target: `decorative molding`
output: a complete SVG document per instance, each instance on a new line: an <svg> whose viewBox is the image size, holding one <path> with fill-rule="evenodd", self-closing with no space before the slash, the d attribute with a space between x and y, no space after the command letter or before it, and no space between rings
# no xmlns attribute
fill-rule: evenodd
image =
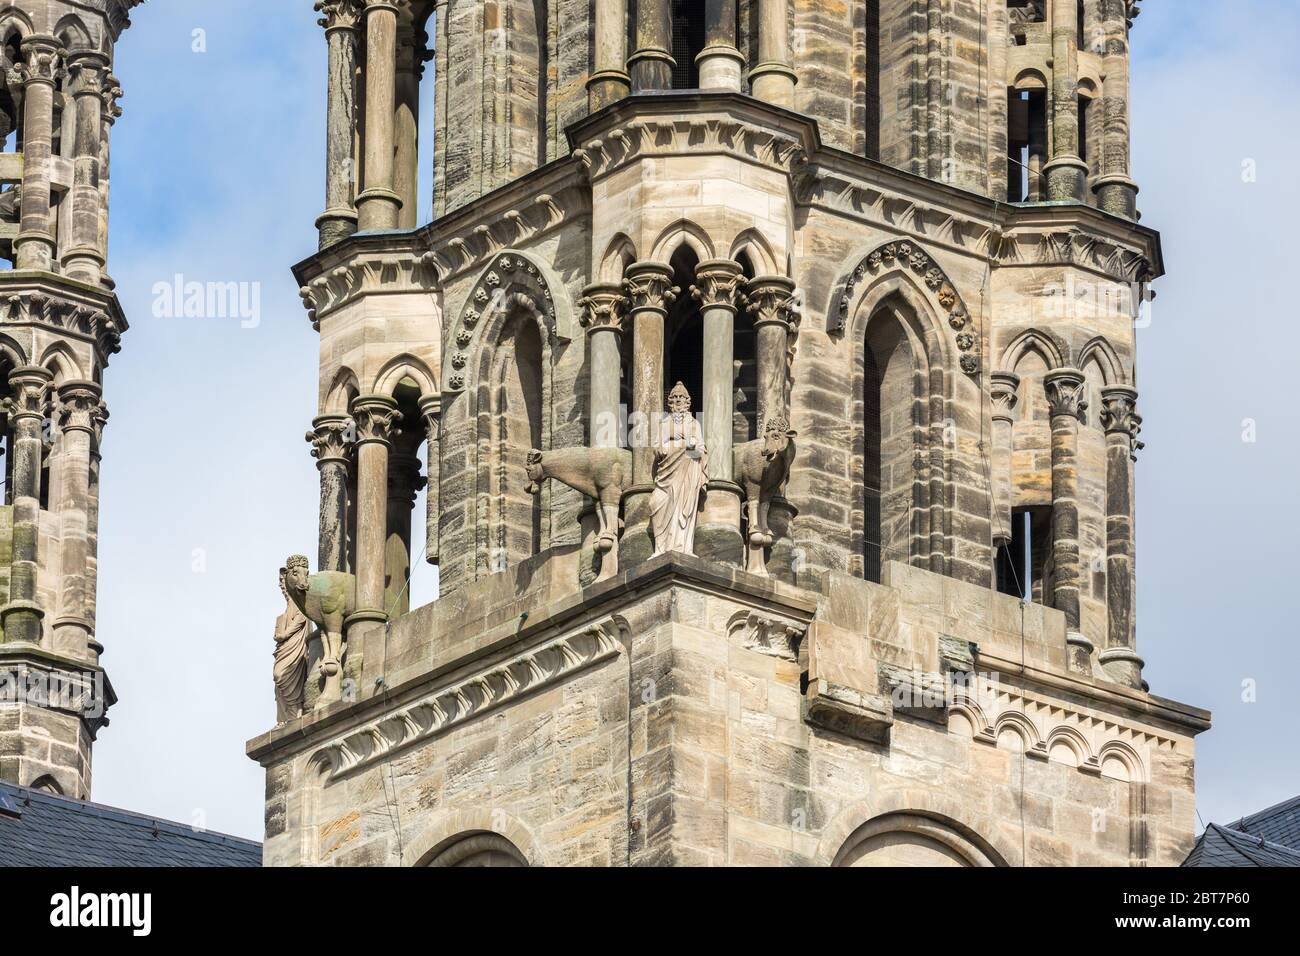
<svg viewBox="0 0 1300 956"><path fill-rule="evenodd" d="M1043 376L1043 384L1049 407L1049 413L1052 417L1061 416L1078 418L1087 410L1086 391L1086 379L1081 371L1067 367L1059 367L1051 370Z"/></svg>
<svg viewBox="0 0 1300 956"><path fill-rule="evenodd" d="M543 270L527 256L512 250L496 256L471 291L455 328L449 331L450 339L446 346L449 357L443 372L443 392L463 391L469 380L468 368L473 354L481 346L484 321L487 316L516 304L522 304L534 310L541 318L552 342L561 338L553 292Z"/></svg>
<svg viewBox="0 0 1300 956"><path fill-rule="evenodd" d="M412 702L396 708L314 752L310 762L326 768L328 781L370 767L402 748L430 740L489 711L564 680L620 653L620 625L610 620L581 631L554 639L424 694Z"/></svg>
<svg viewBox="0 0 1300 956"><path fill-rule="evenodd" d="M0 292L0 325L19 324L41 325L62 333L71 333L94 343L105 365L109 356L120 351L121 337L126 324L95 303L50 294L37 290L24 290L5 294Z"/></svg>
<svg viewBox="0 0 1300 956"><path fill-rule="evenodd" d="M628 304L621 285L596 283L588 286L583 291L583 296L578 303L580 324L590 332L606 329L621 331Z"/></svg>
<svg viewBox="0 0 1300 956"><path fill-rule="evenodd" d="M311 456L316 459L319 466L331 461L347 461L354 443L356 428L350 417L346 415L321 415L312 420L312 429L306 433L305 439L312 445Z"/></svg>
<svg viewBox="0 0 1300 956"><path fill-rule="evenodd" d="M513 184L508 194L497 200L492 195L479 200L471 208L477 214L457 229L458 212L437 222L438 228L430 232L430 250L428 257L446 283L479 268L495 254L529 245L557 229L588 214L590 210L590 190L570 171L570 184L559 184L555 192L522 193L535 182L530 176Z"/></svg>
<svg viewBox="0 0 1300 956"><path fill-rule="evenodd" d="M799 648L809 625L751 609L743 609L735 613L729 618L727 626L728 637L747 648L769 656L777 657L793 662L798 662Z"/></svg>
<svg viewBox="0 0 1300 956"><path fill-rule="evenodd" d="M947 319L959 354L958 362L962 371L969 375L977 374L981 368L978 346L979 338L972 326L970 314L956 288L944 271L925 251L910 240L887 242L865 256L833 292L827 322L828 333L843 333L848 323L850 306L855 302L859 285L870 276L874 278L895 270L909 270L920 279Z"/></svg>
<svg viewBox="0 0 1300 956"><path fill-rule="evenodd" d="M1125 764L1131 782L1149 782L1153 751L1173 752L1177 747L1174 740L1101 717L1092 716L1062 705L1062 699L1038 700L1021 694L1001 684L983 684L975 697L958 690L949 709L950 717L959 716L971 726L975 740L996 747L1003 732L1011 730L1021 737L1026 757L1046 761L1057 760L1058 745L1069 747L1074 765L1083 773L1100 775L1106 761L1113 756Z"/></svg>
<svg viewBox="0 0 1300 956"><path fill-rule="evenodd" d="M422 293L433 294L439 287L439 272L430 253L402 252L360 253L348 261L326 271L303 287L299 292L314 328L319 331L322 318L363 296Z"/></svg>
<svg viewBox="0 0 1300 956"><path fill-rule="evenodd" d="M800 140L763 126L727 117L678 115L671 117L638 119L611 130L602 137L586 141L572 154L578 159L590 180L595 181L633 162L650 157L689 154L729 153L767 167L791 173L806 160L805 148Z"/></svg>
<svg viewBox="0 0 1300 956"><path fill-rule="evenodd" d="M1102 388L1102 397L1101 422L1105 432L1126 435L1130 443L1130 456L1134 461L1138 452L1146 445L1137 438L1141 431L1142 417L1136 412L1137 390L1129 386L1121 385L1113 385Z"/></svg>

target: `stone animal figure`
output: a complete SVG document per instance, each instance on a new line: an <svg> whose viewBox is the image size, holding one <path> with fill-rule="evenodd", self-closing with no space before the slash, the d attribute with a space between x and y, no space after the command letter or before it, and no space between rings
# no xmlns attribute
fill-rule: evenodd
<svg viewBox="0 0 1300 956"><path fill-rule="evenodd" d="M733 448L733 477L744 491L748 524L746 569L757 574L767 574L762 549L775 541L768 524L771 501L788 476L795 451L793 439L797 433L790 428L784 416L775 416L766 422L761 437Z"/></svg>
<svg viewBox="0 0 1300 956"><path fill-rule="evenodd" d="M613 549L618 537L618 512L623 493L632 482L632 453L630 449L573 447L546 451L530 450L525 464L529 482L526 490L531 494L539 494L542 481L551 478L596 500L599 525L599 534L596 550L602 556Z"/></svg>
<svg viewBox="0 0 1300 956"><path fill-rule="evenodd" d="M344 637L345 620L356 610L356 577L350 573L327 571L310 574L308 559L302 555L293 555L287 561L285 567L285 583L288 596L305 617L319 628L322 638L321 672L325 679L318 706L339 700L342 696L342 669L345 652Z"/></svg>

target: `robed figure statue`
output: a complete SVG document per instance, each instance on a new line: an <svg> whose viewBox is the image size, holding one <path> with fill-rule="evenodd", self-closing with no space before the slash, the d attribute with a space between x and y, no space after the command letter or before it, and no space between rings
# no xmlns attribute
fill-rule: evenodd
<svg viewBox="0 0 1300 956"><path fill-rule="evenodd" d="M654 489L651 500L651 525L654 541L654 555L675 551L692 554L697 515L708 478L707 472L708 454L700 425L691 413L691 398L683 384L678 382L668 396L669 412L658 429L654 451Z"/></svg>
<svg viewBox="0 0 1300 956"><path fill-rule="evenodd" d="M278 725L302 715L307 666L308 641L312 624L293 602L288 592L286 583L287 569L282 567L279 572L280 588L286 600L286 610L277 618L275 628L274 677Z"/></svg>

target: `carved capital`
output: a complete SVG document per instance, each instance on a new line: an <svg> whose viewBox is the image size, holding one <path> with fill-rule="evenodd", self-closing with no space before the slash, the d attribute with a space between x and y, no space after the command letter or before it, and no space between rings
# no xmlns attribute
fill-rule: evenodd
<svg viewBox="0 0 1300 956"><path fill-rule="evenodd" d="M1144 447L1144 443L1138 440L1142 419L1136 411L1137 390L1129 386L1114 385L1103 388L1102 397L1101 422L1107 434L1115 434L1125 436L1130 444L1130 456L1136 461L1136 452Z"/></svg>
<svg viewBox="0 0 1300 956"><path fill-rule="evenodd" d="M431 444L440 441L441 425L441 397L436 395L420 397L418 404L419 410L425 428L426 438Z"/></svg>
<svg viewBox="0 0 1300 956"><path fill-rule="evenodd" d="M400 416L396 402L391 397L373 394L360 396L353 401L352 415L356 425L356 441L358 445L373 442L387 444L400 433L397 423Z"/></svg>
<svg viewBox="0 0 1300 956"><path fill-rule="evenodd" d="M24 85L36 83L52 84L63 76L63 45L56 37L41 35L32 35L23 41L21 48L22 62L16 66L19 77Z"/></svg>
<svg viewBox="0 0 1300 956"><path fill-rule="evenodd" d="M622 286L611 284L592 284L583 289L583 297L578 303L580 311L580 322L590 332L609 329L621 332L623 319L629 303Z"/></svg>
<svg viewBox="0 0 1300 956"><path fill-rule="evenodd" d="M58 388L59 405L58 420L62 432L83 431L92 436L98 435L102 390L98 384L87 381L69 381Z"/></svg>
<svg viewBox="0 0 1300 956"><path fill-rule="evenodd" d="M654 310L665 313L677 299L680 289L672 285L673 271L668 265L654 262L637 262L629 266L625 271L624 290L630 302L631 311Z"/></svg>
<svg viewBox="0 0 1300 956"><path fill-rule="evenodd" d="M1077 369L1069 368L1056 368L1045 374L1043 381L1051 417L1068 416L1077 419L1087 406L1085 395L1085 379L1083 373Z"/></svg>
<svg viewBox="0 0 1300 956"><path fill-rule="evenodd" d="M994 420L1003 420L1010 421L1014 410L1018 402L1018 390L1020 383L1020 377L1011 372L996 372L990 378L990 393L992 405L992 416Z"/></svg>
<svg viewBox="0 0 1300 956"><path fill-rule="evenodd" d="M311 454L320 467L329 462L347 461L355 436L355 425L347 415L323 415L313 419L312 430L306 433L306 439L312 446Z"/></svg>
<svg viewBox="0 0 1300 956"><path fill-rule="evenodd" d="M5 411L11 420L18 421L25 419L45 421L49 387L52 377L50 370L37 366L23 366L14 370L8 378L12 394L5 404Z"/></svg>
<svg viewBox="0 0 1300 956"><path fill-rule="evenodd" d="M798 310L795 292L795 284L792 279L782 276L760 276L748 281L748 310L754 318L754 323L756 327L766 324L778 324L790 329L798 324Z"/></svg>
<svg viewBox="0 0 1300 956"><path fill-rule="evenodd" d="M68 69L70 92L75 97L89 96L102 97L105 85L110 77L108 56L95 52L80 52L68 58Z"/></svg>
<svg viewBox="0 0 1300 956"><path fill-rule="evenodd" d="M707 260L698 264L696 271L696 285L691 287L690 292L703 308L726 307L735 308L744 281L741 266L732 260Z"/></svg>
<svg viewBox="0 0 1300 956"><path fill-rule="evenodd" d="M415 503L418 491L425 486L426 480L422 474L422 464L418 456L411 454L394 454L390 455L389 466L388 498L402 503L409 507Z"/></svg>
<svg viewBox="0 0 1300 956"><path fill-rule="evenodd" d="M357 0L318 0L314 6L314 10L322 15L319 25L327 31L338 29L354 29L360 21L363 11L363 5Z"/></svg>

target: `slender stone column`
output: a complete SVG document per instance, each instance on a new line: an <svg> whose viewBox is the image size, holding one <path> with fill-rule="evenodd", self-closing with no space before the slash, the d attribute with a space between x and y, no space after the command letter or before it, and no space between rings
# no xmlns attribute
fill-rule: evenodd
<svg viewBox="0 0 1300 956"><path fill-rule="evenodd" d="M105 260L101 278L107 278L107 263L109 248L108 221L109 223L111 134L116 121L123 113L117 101L123 94L117 77L111 73L106 77L101 97L101 122L99 178L99 215L97 244Z"/></svg>
<svg viewBox="0 0 1300 956"><path fill-rule="evenodd" d="M619 549L619 565L626 568L649 557L653 551L650 529L650 499L653 488L653 441L663 413L665 353L665 321L667 312L680 290L672 285L673 271L666 263L636 262L627 268L625 290L630 302L630 322L633 333L632 407L629 418L629 437L633 458L633 485L624 495L624 532Z"/></svg>
<svg viewBox="0 0 1300 956"><path fill-rule="evenodd" d="M1100 207L1108 212L1131 219L1136 219L1136 198L1138 187L1129 176L1130 136L1129 119L1129 54L1126 0L1100 0L1104 35L1102 109L1103 122L1101 175L1093 185Z"/></svg>
<svg viewBox="0 0 1300 956"><path fill-rule="evenodd" d="M1141 419L1136 413L1137 390L1127 386L1117 385L1104 388L1102 418L1107 441L1106 527L1108 632L1106 649L1099 655L1100 663L1111 678L1130 687L1141 688L1144 662L1136 653L1132 616L1133 604L1133 547L1131 493L1135 440Z"/></svg>
<svg viewBox="0 0 1300 956"><path fill-rule="evenodd" d="M1043 377L1049 406L1051 427L1052 509L1053 606L1065 614L1067 626L1067 653L1070 669L1080 673L1091 673L1092 644L1080 631L1080 551L1078 537L1078 478L1077 465L1078 421L1085 392L1085 380L1082 372L1072 368L1056 368Z"/></svg>
<svg viewBox="0 0 1300 956"><path fill-rule="evenodd" d="M94 659L96 655L92 648L93 625L88 611L88 529L91 462L102 391L100 385L87 381L69 381L59 387L59 415L62 447L59 459L61 496L60 503L61 592L58 617L54 622L54 651L82 659Z"/></svg>
<svg viewBox="0 0 1300 956"><path fill-rule="evenodd" d="M36 602L43 437L48 388L52 377L48 369L23 365L10 374L10 386L14 396L9 400L8 415L12 438L13 556L10 583L10 600L0 612L6 642L39 644L41 640L43 611Z"/></svg>
<svg viewBox="0 0 1300 956"><path fill-rule="evenodd" d="M627 96L631 91L631 79L625 68L627 60L628 13L627 0L596 0L594 35L594 70L587 82L590 112L595 112Z"/></svg>
<svg viewBox="0 0 1300 956"><path fill-rule="evenodd" d="M743 560L743 541L740 528L742 488L734 481L733 462L735 377L734 352L736 302L743 279L741 266L732 260L707 260L698 264L696 271L697 285L690 290L701 306L703 327L703 394L701 398L702 428L709 455L709 480L704 508L695 537L695 552L699 557L740 565Z"/></svg>
<svg viewBox="0 0 1300 956"><path fill-rule="evenodd" d="M424 423L427 442L426 463L427 486L426 503L426 530L425 559L428 564L435 565L440 564L440 543L439 524L441 512L440 505L440 480L441 398L436 396L423 396L419 401L419 411Z"/></svg>
<svg viewBox="0 0 1300 956"><path fill-rule="evenodd" d="M53 111L55 85L62 73L62 45L55 37L34 34L22 42L23 63L17 69L23 81L24 118L23 135L24 157L20 228L14 244L16 269L53 270L56 253L56 242L51 223L51 184Z"/></svg>
<svg viewBox="0 0 1300 956"><path fill-rule="evenodd" d="M1044 169L1047 180L1048 201L1084 200L1088 167L1080 156L1078 119L1077 32L1077 0L1051 0L1052 70L1052 157Z"/></svg>
<svg viewBox="0 0 1300 956"><path fill-rule="evenodd" d="M786 388L791 329L794 317L794 300L795 284L792 279L782 276L759 276L749 282L750 311L753 315L756 339L757 411L758 430L760 434L769 419L775 417L788 418L786 406Z"/></svg>
<svg viewBox="0 0 1300 956"><path fill-rule="evenodd" d="M347 571L347 525L349 456L352 448L354 425L347 415L323 415L313 419L312 428L306 435L306 439L312 446L311 454L316 460L320 478L320 492L318 568L323 571Z"/></svg>
<svg viewBox="0 0 1300 956"><path fill-rule="evenodd" d="M384 610L391 619L410 611L410 592L409 583L412 563L411 542L412 513L418 492L424 485L419 458L412 452L412 444L403 437L402 442L406 447L402 451L395 448L390 452L387 504L387 534L385 546L385 579Z"/></svg>
<svg viewBox="0 0 1300 956"><path fill-rule="evenodd" d="M404 23L399 36L395 99L396 103L395 122L396 147L394 189L402 201L398 223L401 229L413 229L417 226L419 177L419 160L418 151L420 84L424 69L426 33Z"/></svg>
<svg viewBox="0 0 1300 956"><path fill-rule="evenodd" d="M349 620L346 674L355 678L361 671L361 652L365 635L387 619L384 603L385 587L385 549L387 534L388 464L392 440L398 433L399 412L395 401L389 396L371 394L360 396L353 401L352 416L356 424L357 467L358 471L356 506L357 544L356 551L357 609Z"/></svg>
<svg viewBox="0 0 1300 956"><path fill-rule="evenodd" d="M356 28L362 14L361 0L321 0L314 8L325 16L318 22L325 30L328 48L328 84L326 150L326 208L316 222L319 233L319 246L323 249L350 236L357 229L357 212L352 202L358 170L354 151L355 139L354 118L355 112Z"/></svg>
<svg viewBox="0 0 1300 956"><path fill-rule="evenodd" d="M592 447L618 447L620 443L619 413L620 397L621 349L620 343L624 316L628 303L620 285L594 284L585 288L580 304L582 324L586 327L588 337L590 442Z"/></svg>
<svg viewBox="0 0 1300 956"><path fill-rule="evenodd" d="M789 44L788 0L759 0L758 24L759 42L758 63L751 68L749 75L752 96L774 105L792 108L797 77L790 63Z"/></svg>
<svg viewBox="0 0 1300 956"><path fill-rule="evenodd" d="M1018 401L1019 376L1009 372L996 372L991 375L990 387L992 411L992 482L994 513L992 538L995 554L1000 547L1011 547L1012 536L1013 484L1012 478L1013 413Z"/></svg>
<svg viewBox="0 0 1300 956"><path fill-rule="evenodd" d="M97 658L104 648L94 635L96 618L97 594L97 565L100 491L101 447L103 432L110 415L105 404L101 399L94 415L87 497L87 567L85 583L86 600L85 613L90 623L92 635L90 648Z"/></svg>
<svg viewBox="0 0 1300 956"><path fill-rule="evenodd" d="M636 48L627 62L634 93L672 89L672 71L676 63L671 54L672 33L671 0L637 0Z"/></svg>
<svg viewBox="0 0 1300 956"><path fill-rule="evenodd" d="M89 283L98 283L105 267L105 256L99 244L100 194L99 182L104 82L108 72L108 57L100 52L77 53L68 63L72 79L71 88L75 113L71 231L70 241L64 244L62 267L66 274Z"/></svg>
<svg viewBox="0 0 1300 956"><path fill-rule="evenodd" d="M365 152L364 189L357 200L359 230L364 231L397 229L402 199L394 190L395 136L397 6L390 0L366 0L365 13L366 39L366 59L364 133Z"/></svg>
<svg viewBox="0 0 1300 956"><path fill-rule="evenodd" d="M736 0L705 0L705 35L706 45L697 57L699 76L699 89L724 89L740 92L745 57L738 50L736 33L737 15Z"/></svg>

